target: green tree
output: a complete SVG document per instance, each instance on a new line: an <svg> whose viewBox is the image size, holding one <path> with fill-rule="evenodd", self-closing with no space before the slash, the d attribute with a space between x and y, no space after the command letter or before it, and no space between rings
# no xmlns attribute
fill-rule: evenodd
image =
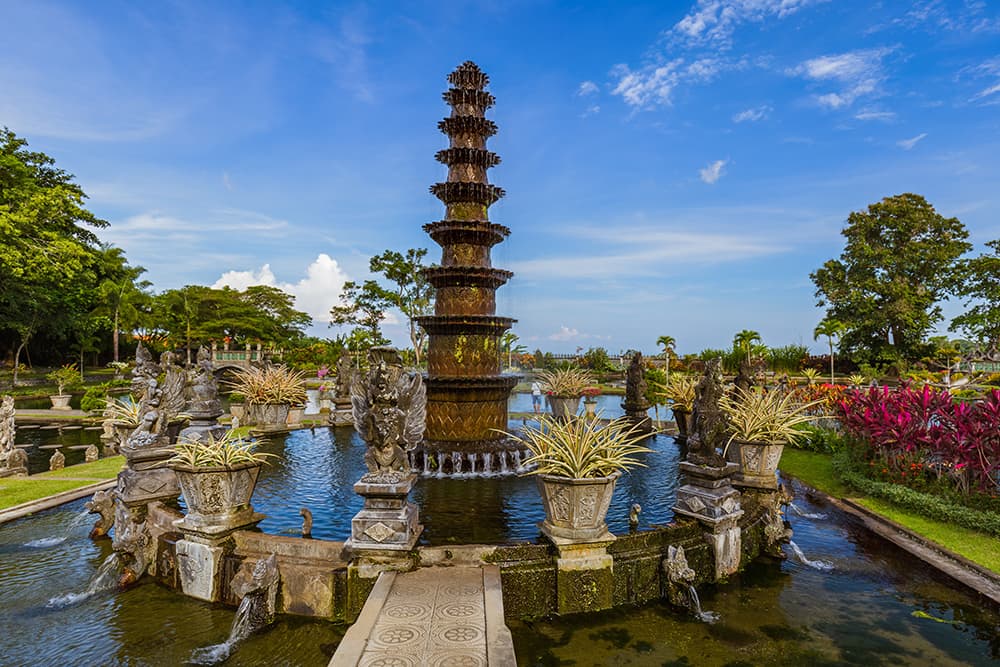
<svg viewBox="0 0 1000 667"><path fill-rule="evenodd" d="M340 304L331 309L331 326L345 326L354 325L350 335L358 341L369 341L371 346L389 343L381 332L381 323L385 316L386 305L381 287L374 280L367 280L360 285L352 281L345 282L340 298ZM363 331L364 335L354 333L359 330ZM362 348L351 348L356 350Z"/></svg>
<svg viewBox="0 0 1000 667"><path fill-rule="evenodd" d="M858 360L884 362L909 358L916 354L927 332L942 318L939 301L956 291L956 260L971 247L966 241L968 232L958 218L944 218L920 195L905 193L869 205L866 211L851 212L842 233L847 241L839 259L829 260L810 276L817 288L818 306L826 308L826 317L842 322L846 326L841 341L841 351L850 353Z"/></svg>
<svg viewBox="0 0 1000 667"><path fill-rule="evenodd" d="M965 260L959 264L959 275L961 280L957 294L965 299L966 311L952 320L950 330L962 330L966 335L980 343L1000 346L1000 239L985 243L993 252L982 254L978 257Z"/></svg>
<svg viewBox="0 0 1000 667"><path fill-rule="evenodd" d="M755 344L759 344L762 340L760 334L755 331L746 329L739 332L734 336L733 343L734 349L741 351L745 358L752 359Z"/></svg>
<svg viewBox="0 0 1000 667"><path fill-rule="evenodd" d="M86 195L70 174L54 166L54 160L43 153L29 151L25 141L5 127L0 132L0 336L12 346L15 384L21 355L41 330L53 341L64 341L79 318L81 309L90 309L86 297L95 286L98 240L91 228L103 228L108 224L83 206Z"/></svg>
<svg viewBox="0 0 1000 667"><path fill-rule="evenodd" d="M500 341L502 353L507 354L507 368L512 367L512 358L515 354L520 355L527 352L527 348L523 345L517 344L519 337L512 332L508 331L503 334Z"/></svg>
<svg viewBox="0 0 1000 667"><path fill-rule="evenodd" d="M665 358L665 375L667 380L669 380L670 366L671 358L673 355L675 350L676 344L674 337L667 335L663 335L657 338L656 344L663 347Z"/></svg>
<svg viewBox="0 0 1000 667"><path fill-rule="evenodd" d="M97 290L98 304L94 311L94 315L105 316L111 322L113 361L118 362L120 358L119 336L122 331L130 334L138 327L150 304L152 297L149 291L153 284L139 277L146 271L142 266L133 267L128 265L120 248L107 247L102 250L109 274L99 283Z"/></svg>
<svg viewBox="0 0 1000 667"><path fill-rule="evenodd" d="M814 340L816 340L821 336L826 336L828 341L830 358L830 383L834 385L835 381L834 352L834 339L840 337L845 328L843 323L835 319L829 318L825 318L814 328Z"/></svg>
<svg viewBox="0 0 1000 667"><path fill-rule="evenodd" d="M381 274L390 283L388 288L379 287L380 297L386 306L399 310L407 320L409 338L414 351L416 363L419 366L426 339L426 333L417 322L417 318L432 314L435 291L423 274L423 261L427 253L427 249L411 249L407 250L405 255L388 249L380 255L371 258L369 267L373 274Z"/></svg>
<svg viewBox="0 0 1000 667"><path fill-rule="evenodd" d="M591 347L580 357L580 366L587 368L599 373L609 372L615 369L608 352L604 347Z"/></svg>

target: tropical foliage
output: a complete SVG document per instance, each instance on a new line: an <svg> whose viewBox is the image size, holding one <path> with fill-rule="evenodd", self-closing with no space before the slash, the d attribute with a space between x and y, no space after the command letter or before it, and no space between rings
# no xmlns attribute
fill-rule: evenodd
<svg viewBox="0 0 1000 667"><path fill-rule="evenodd" d="M556 398L573 398L582 396L585 389L596 382L590 372L585 369L574 367L568 367L552 370L544 370L539 372L536 377L542 386L542 391Z"/></svg>
<svg viewBox="0 0 1000 667"><path fill-rule="evenodd" d="M741 388L736 388L733 394L724 395L720 402L720 407L728 419L730 436L727 446L736 440L771 443L792 443L803 435L797 426L817 419L809 411L819 403L800 403L794 393L777 391L765 392L747 391Z"/></svg>
<svg viewBox="0 0 1000 667"><path fill-rule="evenodd" d="M167 461L168 465L180 465L196 468L206 468L229 467L245 464L257 464L264 463L266 459L275 455L256 451L257 442L246 439L233 430L229 430L216 439L210 432L204 440L181 437L173 448L175 455Z"/></svg>
<svg viewBox="0 0 1000 667"><path fill-rule="evenodd" d="M228 384L231 389L243 396L246 402L252 404L283 404L296 405L305 401L305 376L302 372L292 370L282 365L267 365L263 367L254 367L236 370Z"/></svg>
<svg viewBox="0 0 1000 667"><path fill-rule="evenodd" d="M507 434L523 444L532 454L523 464L532 469L527 474L545 474L577 479L607 477L613 473L644 465L635 455L653 451L639 444L649 436L636 424L623 417L611 421L603 426L600 419L592 420L575 417L565 421L558 421L543 415L537 428L529 426L524 429L521 435Z"/></svg>

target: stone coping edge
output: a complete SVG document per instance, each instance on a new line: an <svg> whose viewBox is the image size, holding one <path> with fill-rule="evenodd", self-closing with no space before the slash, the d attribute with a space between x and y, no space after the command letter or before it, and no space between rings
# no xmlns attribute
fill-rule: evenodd
<svg viewBox="0 0 1000 667"><path fill-rule="evenodd" d="M362 609L355 622L350 626L342 639L327 667L357 667L364 652L369 638L393 585L396 576L396 572L382 572L379 576Z"/></svg>
<svg viewBox="0 0 1000 667"><path fill-rule="evenodd" d="M117 483L117 479L111 479L62 492L54 495L20 504L4 510L0 510L0 525L23 517L67 503L92 494L96 492L113 488Z"/></svg>
<svg viewBox="0 0 1000 667"><path fill-rule="evenodd" d="M867 529L899 547L954 580L1000 605L1000 575L989 570L954 552L871 510L848 498L836 498L791 475L786 475L817 495L826 499L839 509L861 521Z"/></svg>
<svg viewBox="0 0 1000 667"><path fill-rule="evenodd" d="M505 623L500 568L496 565L484 565L482 569L485 615L485 621L487 660L487 665L491 667L517 667L511 632Z"/></svg>

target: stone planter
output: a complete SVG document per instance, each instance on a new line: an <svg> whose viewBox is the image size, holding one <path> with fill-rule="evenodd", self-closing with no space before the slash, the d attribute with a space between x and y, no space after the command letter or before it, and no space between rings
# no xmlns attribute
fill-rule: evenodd
<svg viewBox="0 0 1000 667"><path fill-rule="evenodd" d="M304 416L305 408L304 406L290 406L288 413L287 424L291 426L297 426L301 424Z"/></svg>
<svg viewBox="0 0 1000 667"><path fill-rule="evenodd" d="M588 419L592 419L596 418L596 412L597 400L584 400L585 415Z"/></svg>
<svg viewBox="0 0 1000 667"><path fill-rule="evenodd" d="M229 407L231 415L235 418L242 421L245 416L245 404L241 403L231 403Z"/></svg>
<svg viewBox="0 0 1000 667"><path fill-rule="evenodd" d="M247 403L245 413L246 425L273 426L283 426L287 424L289 412L291 406L288 404L259 404Z"/></svg>
<svg viewBox="0 0 1000 667"><path fill-rule="evenodd" d="M571 542L594 542L611 538L605 519L620 471L607 477L579 479L540 474L536 478L547 518L539 525L545 535L555 540L567 540Z"/></svg>
<svg viewBox="0 0 1000 667"><path fill-rule="evenodd" d="M70 403L72 395L68 394L59 394L55 395L50 395L49 397L52 405L51 410L61 410L66 411L71 410Z"/></svg>
<svg viewBox="0 0 1000 667"><path fill-rule="evenodd" d="M548 398L551 408L553 416L557 419L566 420L576 415L579 407L580 397L563 397L549 396Z"/></svg>
<svg viewBox="0 0 1000 667"><path fill-rule="evenodd" d="M262 463L247 463L229 467L195 468L179 464L171 464L171 468L175 471L187 509L187 515L174 523L184 531L213 535L223 534L255 523L263 517L254 513L250 503Z"/></svg>
<svg viewBox="0 0 1000 667"><path fill-rule="evenodd" d="M692 414L690 411L680 408L671 408L678 433L678 437L681 438L686 439L689 433L693 429L689 428L691 425Z"/></svg>
<svg viewBox="0 0 1000 667"><path fill-rule="evenodd" d="M740 464L740 472L735 475L734 484L740 486L767 489L777 489L776 471L779 464L785 443L769 443L734 440L729 447L727 458Z"/></svg>

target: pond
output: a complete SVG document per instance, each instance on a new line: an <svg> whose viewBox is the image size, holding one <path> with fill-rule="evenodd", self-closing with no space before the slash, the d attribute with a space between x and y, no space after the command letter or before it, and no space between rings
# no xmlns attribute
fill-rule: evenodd
<svg viewBox="0 0 1000 667"><path fill-rule="evenodd" d="M18 423L15 435L15 446L23 448L28 455L28 465L29 475L49 470L49 460L55 450L61 451L65 457L66 466L75 465L84 461L86 447L91 444L100 446L100 436L103 429L99 426L84 426L72 423L60 424L22 424Z"/></svg>
<svg viewBox="0 0 1000 667"><path fill-rule="evenodd" d="M701 589L702 606L718 615L716 623L705 623L660 604L568 618L511 624L520 665L947 665L994 664L1000 657L1000 614L913 558L865 530L849 516L797 492L796 509L789 512L801 558L790 545L786 562L761 560L725 584ZM0 527L0 625L6 634L0 648L0 665L183 665L195 649L223 641L228 634L234 610L195 601L149 582L121 594L105 590L81 596L111 549L107 541L92 543L86 536L93 518L82 515L82 500ZM294 432L265 446L283 457L265 471L253 504L269 516L260 526L265 532L294 534L300 526L299 507L308 506L315 513L314 536L342 541L361 500L350 489L361 473L362 444L350 429L319 428ZM433 544L537 540L541 509L531 478L451 479L421 478L411 495L427 528L424 541ZM283 616L274 628L239 645L226 665L325 665L343 634L342 626ZM643 525L670 521L678 451L671 438L651 438L648 465L621 480L609 518L613 532L626 532L627 508L634 501L643 505Z"/></svg>

